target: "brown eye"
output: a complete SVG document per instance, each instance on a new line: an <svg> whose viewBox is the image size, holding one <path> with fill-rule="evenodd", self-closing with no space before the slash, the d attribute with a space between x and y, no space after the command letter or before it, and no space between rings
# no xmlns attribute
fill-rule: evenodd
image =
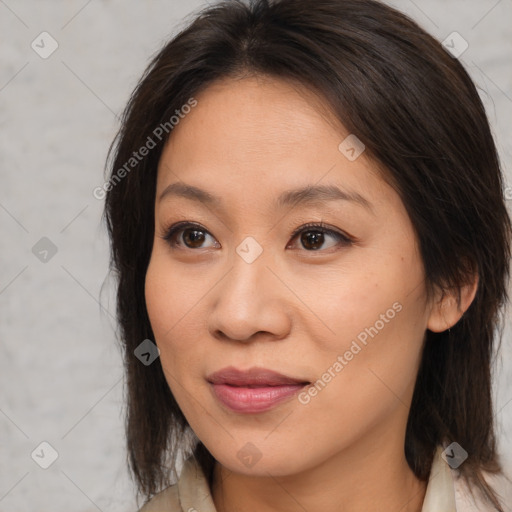
<svg viewBox="0 0 512 512"><path fill-rule="evenodd" d="M296 230L292 236L292 240L299 238L301 246L309 252L318 251L322 249L328 249L337 246L347 246L353 243L352 239L346 235L332 229L327 228L321 223L319 224L311 224L303 226ZM333 239L335 242L331 242L326 248L324 244L328 243L329 239Z"/></svg>
<svg viewBox="0 0 512 512"><path fill-rule="evenodd" d="M324 233L317 231L303 231L300 238L302 244L304 248L313 250L317 250L321 248L321 247L324 242Z"/></svg>
<svg viewBox="0 0 512 512"><path fill-rule="evenodd" d="M200 247L202 243L204 243L205 237L206 239L205 233L201 231L196 229L184 229L182 238L186 246L191 248L195 248Z"/></svg>
<svg viewBox="0 0 512 512"><path fill-rule="evenodd" d="M173 247L179 247L184 246L189 249L199 249L207 247L202 247L208 237L214 239L208 231L198 225L187 223L179 223L170 227L163 238ZM219 245L215 240L214 245Z"/></svg>

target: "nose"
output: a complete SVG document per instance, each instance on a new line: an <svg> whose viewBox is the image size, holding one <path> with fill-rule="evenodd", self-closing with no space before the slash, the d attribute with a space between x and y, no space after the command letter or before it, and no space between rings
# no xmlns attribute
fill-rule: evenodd
<svg viewBox="0 0 512 512"><path fill-rule="evenodd" d="M233 265L224 277L213 290L209 319L209 332L216 338L247 342L261 336L266 336L270 339L279 339L285 337L290 329L290 313L291 309L288 302L290 293L283 284L276 276L276 270L269 268L267 260L264 256L265 252L250 264L237 254L233 255Z"/></svg>

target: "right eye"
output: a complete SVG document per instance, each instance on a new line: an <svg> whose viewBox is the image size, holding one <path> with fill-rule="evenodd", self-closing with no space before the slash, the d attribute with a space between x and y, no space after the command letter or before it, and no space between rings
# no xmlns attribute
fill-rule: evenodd
<svg viewBox="0 0 512 512"><path fill-rule="evenodd" d="M214 247L220 247L220 244L218 244L210 233L200 225L187 222L180 222L165 229L165 234L162 238L167 241L171 248L183 248L183 244L188 249L194 249L209 248L201 246L209 236L215 243Z"/></svg>

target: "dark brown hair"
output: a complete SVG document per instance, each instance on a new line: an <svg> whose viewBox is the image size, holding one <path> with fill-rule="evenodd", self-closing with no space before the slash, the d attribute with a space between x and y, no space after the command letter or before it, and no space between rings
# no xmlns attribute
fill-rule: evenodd
<svg viewBox="0 0 512 512"><path fill-rule="evenodd" d="M105 213L111 244L111 268L117 279L117 312L127 377L126 429L129 464L140 494L148 499L168 484L180 449L193 450L209 479L215 460L191 431L166 382L159 359L147 367L134 356L134 349L145 339L154 339L144 300L144 283L154 236L154 207L157 167L163 146L172 130L157 138L155 131L193 97L218 79L260 74L299 83L323 98L343 125L366 145L366 154L376 162L399 193L414 226L421 251L428 288L459 289L477 272L479 280L475 299L460 321L448 332L437 334L428 331L409 415L404 449L408 463L418 478L427 480L436 446L446 441L459 443L470 455L459 469L463 477L501 512L496 494L483 478L482 470L498 474L501 470L496 451L491 394L491 371L495 342L501 339L500 309L506 302L510 254L511 224L504 201L504 188L498 157L482 102L466 70L438 42L404 14L374 0L236 0L219 3L200 12L188 26L162 48L152 60L131 97L109 155L110 176L105 185L106 197ZM155 146L144 157L126 166L135 151L147 144L150 137Z"/></svg>

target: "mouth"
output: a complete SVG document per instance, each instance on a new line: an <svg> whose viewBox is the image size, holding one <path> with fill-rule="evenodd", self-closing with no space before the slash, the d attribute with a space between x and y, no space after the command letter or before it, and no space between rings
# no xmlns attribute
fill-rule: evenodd
<svg viewBox="0 0 512 512"><path fill-rule="evenodd" d="M232 411L243 413L260 413L273 408L296 394L304 387L312 383L304 379L292 377L270 370L262 368L253 368L243 371L230 366L208 376L207 379L215 397L219 402Z"/></svg>

